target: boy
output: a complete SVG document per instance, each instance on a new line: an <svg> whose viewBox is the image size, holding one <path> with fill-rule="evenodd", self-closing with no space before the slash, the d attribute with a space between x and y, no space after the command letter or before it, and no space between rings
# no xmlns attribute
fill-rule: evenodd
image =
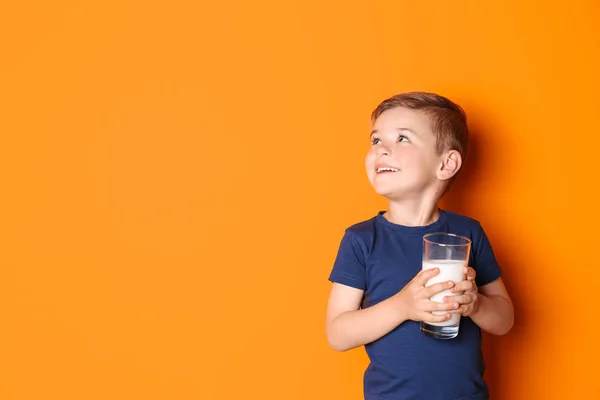
<svg viewBox="0 0 600 400"><path fill-rule="evenodd" d="M388 212L380 212L373 218L350 227L345 232L329 279L333 282L327 307L326 328L329 343L335 350L343 351L364 345L370 360L364 375L365 400L480 400L489 398L487 386L483 379L484 365L481 350L481 329L496 335L506 334L513 325L513 306L500 277L501 273L490 244L479 222L470 218L439 209L438 202L450 187L465 158L468 138L466 116L461 107L444 97L432 93L412 92L397 95L382 102L372 113L371 148L366 157L367 176L375 191L389 200ZM465 268L467 279L461 282L448 281L425 287L425 283L438 273L437 269L422 271L423 235L434 232L448 232L468 237L472 240L469 267ZM450 318L450 313L460 313L462 317L458 337L448 340L435 339L420 333L420 321L440 322ZM445 297L443 303L430 301L431 295L448 289L454 292L465 291L462 295ZM441 315L434 315L431 311L446 311Z"/></svg>

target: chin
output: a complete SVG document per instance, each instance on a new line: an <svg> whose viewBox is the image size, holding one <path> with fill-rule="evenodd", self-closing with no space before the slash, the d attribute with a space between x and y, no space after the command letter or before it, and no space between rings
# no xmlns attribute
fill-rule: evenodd
<svg viewBox="0 0 600 400"><path fill-rule="evenodd" d="M385 197L390 200L402 198L405 195L406 191L405 190L400 188L396 188L382 187L374 186L374 189L377 194L382 196Z"/></svg>

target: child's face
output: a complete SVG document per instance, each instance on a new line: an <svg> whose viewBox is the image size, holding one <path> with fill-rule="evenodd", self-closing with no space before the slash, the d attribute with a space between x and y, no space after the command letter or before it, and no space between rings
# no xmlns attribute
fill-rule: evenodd
<svg viewBox="0 0 600 400"><path fill-rule="evenodd" d="M371 148L366 157L366 167L368 178L377 193L391 199L400 199L410 197L418 197L435 184L439 184L436 173L442 163L442 157L436 153L436 140L432 131L429 117L424 112L401 107L384 111L374 123L371 139Z"/></svg>

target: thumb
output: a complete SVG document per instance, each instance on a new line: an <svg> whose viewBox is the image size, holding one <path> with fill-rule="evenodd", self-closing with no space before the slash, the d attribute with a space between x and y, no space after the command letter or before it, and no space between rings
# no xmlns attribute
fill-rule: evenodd
<svg viewBox="0 0 600 400"><path fill-rule="evenodd" d="M426 270L422 270L415 278L415 283L420 286L424 286L429 279L430 279L439 273L439 268L431 268Z"/></svg>

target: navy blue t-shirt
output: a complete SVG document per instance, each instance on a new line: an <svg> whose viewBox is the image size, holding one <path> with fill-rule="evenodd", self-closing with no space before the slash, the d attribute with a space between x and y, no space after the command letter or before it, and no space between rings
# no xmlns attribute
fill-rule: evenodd
<svg viewBox="0 0 600 400"><path fill-rule="evenodd" d="M364 346L371 362L364 374L365 400L406 400L410 399L445 400L488 400L488 388L483 379L484 365L481 349L481 330L469 317L462 317L458 336L453 339L435 339L421 333L419 322L406 321L385 336ZM329 280L365 291L361 308L370 307L396 294L422 270L423 235L435 232L447 232L469 237L472 241L469 265L476 270L476 284L481 287L499 278L501 273L490 244L479 222L473 219L440 209L440 215L437 221L428 226L410 227L394 224L384 218L381 211L376 217L352 226L347 229L341 243Z"/></svg>

